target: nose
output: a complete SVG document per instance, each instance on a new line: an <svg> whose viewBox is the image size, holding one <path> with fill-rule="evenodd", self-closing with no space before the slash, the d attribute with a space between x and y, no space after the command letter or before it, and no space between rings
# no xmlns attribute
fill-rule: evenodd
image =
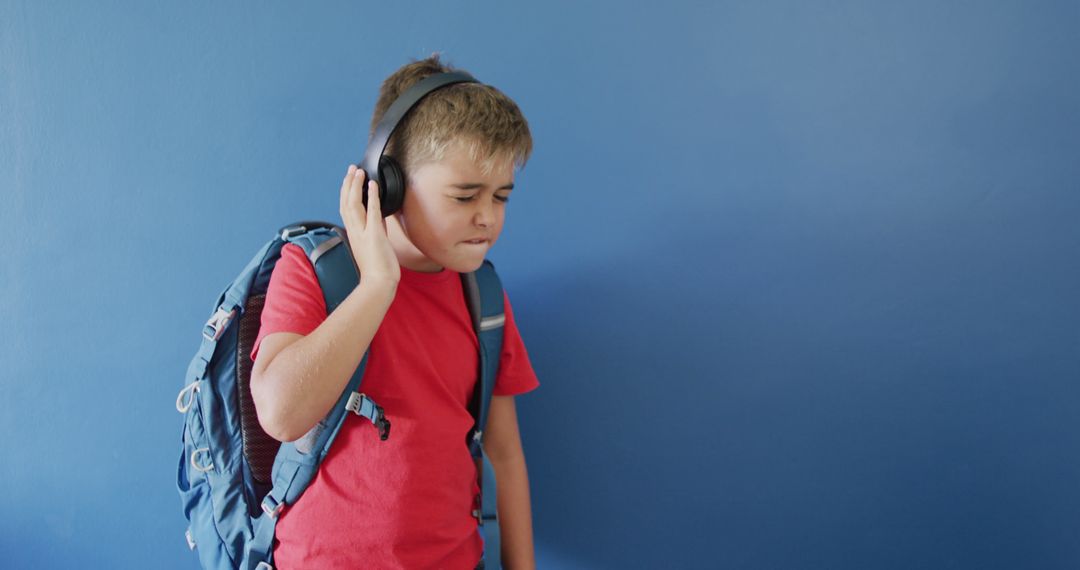
<svg viewBox="0 0 1080 570"><path fill-rule="evenodd" d="M493 205L486 200L477 200L480 204L474 214L474 224L479 227L486 228L494 222L494 214Z"/></svg>

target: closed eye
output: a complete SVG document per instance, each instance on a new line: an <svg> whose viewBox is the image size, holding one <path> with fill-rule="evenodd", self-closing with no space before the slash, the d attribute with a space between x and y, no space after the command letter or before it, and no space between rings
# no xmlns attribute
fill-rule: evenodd
<svg viewBox="0 0 1080 570"><path fill-rule="evenodd" d="M466 203L473 200L474 196L469 196L467 197L454 197L455 200L462 203ZM496 200L503 203L507 203L509 200L509 196L501 196L495 195L494 198Z"/></svg>

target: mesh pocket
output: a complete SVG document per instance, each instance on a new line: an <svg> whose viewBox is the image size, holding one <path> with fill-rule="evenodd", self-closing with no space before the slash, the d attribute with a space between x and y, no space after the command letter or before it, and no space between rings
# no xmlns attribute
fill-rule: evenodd
<svg viewBox="0 0 1080 570"><path fill-rule="evenodd" d="M249 296L239 324L238 346L236 351L238 392L244 457L248 464L254 480L259 483L270 484L273 464L281 443L265 433L259 424L250 386L250 379L253 366L250 355L259 331L265 298L264 294Z"/></svg>

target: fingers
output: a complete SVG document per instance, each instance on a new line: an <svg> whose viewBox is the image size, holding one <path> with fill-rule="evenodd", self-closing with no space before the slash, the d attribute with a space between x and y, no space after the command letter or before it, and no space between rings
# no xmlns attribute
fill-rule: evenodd
<svg viewBox="0 0 1080 570"><path fill-rule="evenodd" d="M349 203L348 205L350 213L355 216L357 222L361 227L358 229L363 230L366 225L366 214L365 207L363 203L363 186L365 178L364 171L358 168L352 179L349 194Z"/></svg>
<svg viewBox="0 0 1080 570"><path fill-rule="evenodd" d="M354 165L350 164L343 180L340 195L339 211L344 215L347 207L353 177L358 175L363 177L363 171L358 168Z"/></svg>
<svg viewBox="0 0 1080 570"><path fill-rule="evenodd" d="M381 206L379 188L378 184L374 179L368 182L368 191L367 224L373 223L380 226L383 220L381 212Z"/></svg>
<svg viewBox="0 0 1080 570"><path fill-rule="evenodd" d="M343 221L348 225L352 222L360 226L357 230L364 231L368 223L376 223L379 227L383 227L383 221L378 183L374 180L366 180L366 172L351 163L342 184L340 200L340 209ZM367 190L366 194L368 203L366 209L363 203L365 180L367 184Z"/></svg>

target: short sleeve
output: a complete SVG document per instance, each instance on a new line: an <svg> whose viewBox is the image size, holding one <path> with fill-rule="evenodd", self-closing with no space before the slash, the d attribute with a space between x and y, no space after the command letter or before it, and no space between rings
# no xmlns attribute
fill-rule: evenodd
<svg viewBox="0 0 1080 570"><path fill-rule="evenodd" d="M521 394L531 391L539 386L539 381L532 367L525 347L516 325L508 297L504 290L504 308L505 316L503 345L500 357L499 370L493 394L500 396L509 396Z"/></svg>
<svg viewBox="0 0 1080 570"><path fill-rule="evenodd" d="M307 336L327 318L326 304L314 269L302 248L293 244L285 244L282 248L281 255L271 275L262 312L260 329L250 356L255 361L262 339L267 335L278 332L290 332Z"/></svg>

